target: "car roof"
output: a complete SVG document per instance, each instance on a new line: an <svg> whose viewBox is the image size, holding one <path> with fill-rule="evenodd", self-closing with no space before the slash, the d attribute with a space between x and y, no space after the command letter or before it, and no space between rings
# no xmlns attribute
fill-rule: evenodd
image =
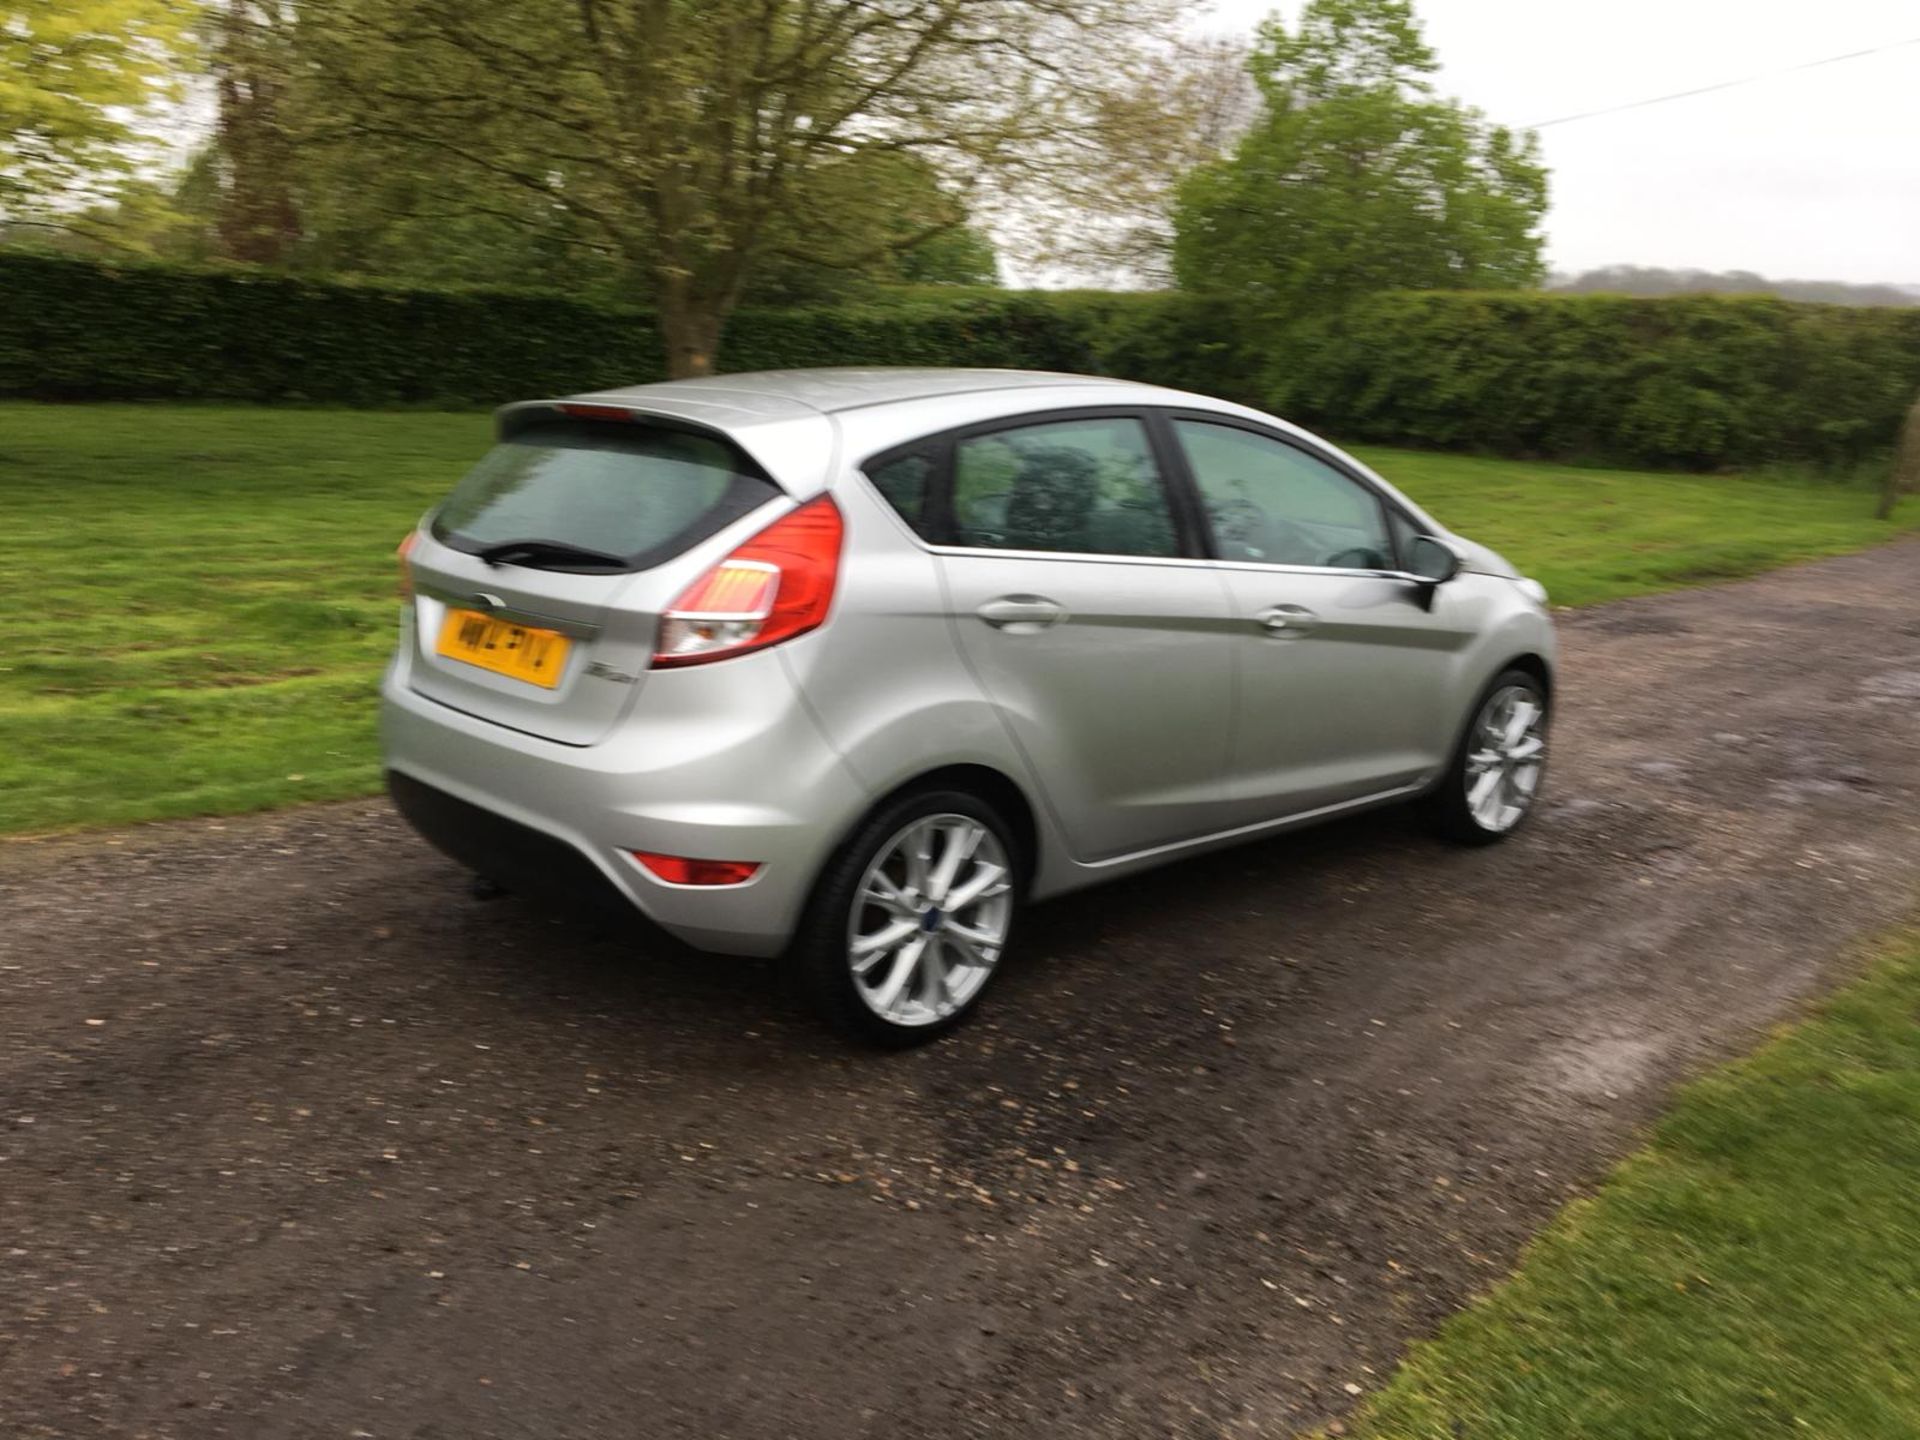
<svg viewBox="0 0 1920 1440"><path fill-rule="evenodd" d="M726 434L797 499L819 493L832 485L839 442L850 443L856 462L895 444L957 424L1056 408L1147 405L1203 410L1250 419L1332 453L1373 480L1436 534L1441 529L1426 512L1364 464L1288 421L1225 400L1136 381L1061 372L993 368L823 367L736 373L598 390L555 399L518 402L496 412L504 436L520 418L551 412L559 405L605 405L688 422Z"/></svg>
<svg viewBox="0 0 1920 1440"><path fill-rule="evenodd" d="M1143 399L1149 395L1165 398L1171 391L1130 381L1057 372L980 368L830 367L822 368L747 372L610 389L570 398L585 401L654 405L663 402L766 418L799 410L829 413L970 393L1067 387L1097 387Z"/></svg>

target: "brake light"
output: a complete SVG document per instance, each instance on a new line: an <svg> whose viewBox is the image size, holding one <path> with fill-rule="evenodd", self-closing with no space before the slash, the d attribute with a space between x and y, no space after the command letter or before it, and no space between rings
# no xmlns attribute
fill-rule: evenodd
<svg viewBox="0 0 1920 1440"><path fill-rule="evenodd" d="M648 852L632 851L632 855L648 872L669 883L682 885L719 886L739 884L751 879L762 866L757 862L704 860L670 856Z"/></svg>
<svg viewBox="0 0 1920 1440"><path fill-rule="evenodd" d="M410 556L419 543L419 531L409 531L395 550L398 564L398 589L399 597L403 602L413 599L413 584L410 563Z"/></svg>
<svg viewBox="0 0 1920 1440"><path fill-rule="evenodd" d="M615 421L634 421L640 418L633 412L622 407L586 404L563 404L557 407L561 413L572 418Z"/></svg>
<svg viewBox="0 0 1920 1440"><path fill-rule="evenodd" d="M701 664L762 649L806 633L824 623L834 594L843 533L843 518L830 497L824 495L790 512L747 541L698 579L664 612L653 667L668 668Z"/></svg>

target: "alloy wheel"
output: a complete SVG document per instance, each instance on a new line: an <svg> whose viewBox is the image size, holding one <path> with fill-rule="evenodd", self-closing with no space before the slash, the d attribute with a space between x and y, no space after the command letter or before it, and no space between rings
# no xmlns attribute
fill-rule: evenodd
<svg viewBox="0 0 1920 1440"><path fill-rule="evenodd" d="M966 1007L989 978L1002 953L1012 919L1014 901L1011 868L1004 845L991 829L971 816L949 813L921 817L908 824L876 852L855 892L847 933L847 961L857 993L874 1014L891 1025L914 1027L938 1023Z"/></svg>
<svg viewBox="0 0 1920 1440"><path fill-rule="evenodd" d="M1476 824L1489 833L1503 833L1519 823L1534 803L1546 755L1546 707L1540 694L1520 685L1506 685L1489 695L1476 720L1464 773L1466 807Z"/></svg>

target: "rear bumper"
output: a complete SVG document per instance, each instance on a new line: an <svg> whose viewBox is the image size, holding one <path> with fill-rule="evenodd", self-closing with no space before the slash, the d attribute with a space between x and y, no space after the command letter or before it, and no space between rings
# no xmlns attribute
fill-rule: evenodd
<svg viewBox="0 0 1920 1440"><path fill-rule="evenodd" d="M570 844L400 772L389 770L386 776L388 792L398 810L421 836L454 861L515 891L531 893L571 906L582 906L622 919L633 915L634 907L587 856Z"/></svg>
<svg viewBox="0 0 1920 1440"><path fill-rule="evenodd" d="M780 953L792 935L814 879L838 840L870 800L814 726L775 656L744 656L723 666L728 691L750 683L757 694L750 728L701 722L703 676L695 669L650 677L641 709L600 745L578 747L547 741L453 710L408 688L403 660L391 667L382 688L381 731L389 787L401 811L425 838L458 861L513 887L626 906L684 943L720 953L765 956ZM687 857L757 862L761 870L745 884L720 887L670 885L632 858L634 849ZM719 697L729 714L739 714L737 693Z"/></svg>

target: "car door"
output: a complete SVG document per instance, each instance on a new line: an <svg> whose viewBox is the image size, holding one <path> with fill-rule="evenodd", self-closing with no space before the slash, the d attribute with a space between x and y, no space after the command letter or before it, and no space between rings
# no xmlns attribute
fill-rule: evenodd
<svg viewBox="0 0 1920 1440"><path fill-rule="evenodd" d="M1449 656L1473 638L1476 606L1443 587L1417 584L1404 573L1390 516L1399 514L1373 486L1304 444L1226 417L1175 415L1167 423L1208 525L1235 618L1238 711L1231 765L1245 819L1260 819L1305 812L1417 784L1442 764L1452 719L1442 716Z"/></svg>
<svg viewBox="0 0 1920 1440"><path fill-rule="evenodd" d="M938 558L960 647L983 688L996 703L1077 857L1094 861L1219 829L1226 805L1233 659L1232 618L1220 576L1200 555L1191 515L1176 508L1153 437L1139 412L1058 412L961 432L947 450L933 508Z"/></svg>

